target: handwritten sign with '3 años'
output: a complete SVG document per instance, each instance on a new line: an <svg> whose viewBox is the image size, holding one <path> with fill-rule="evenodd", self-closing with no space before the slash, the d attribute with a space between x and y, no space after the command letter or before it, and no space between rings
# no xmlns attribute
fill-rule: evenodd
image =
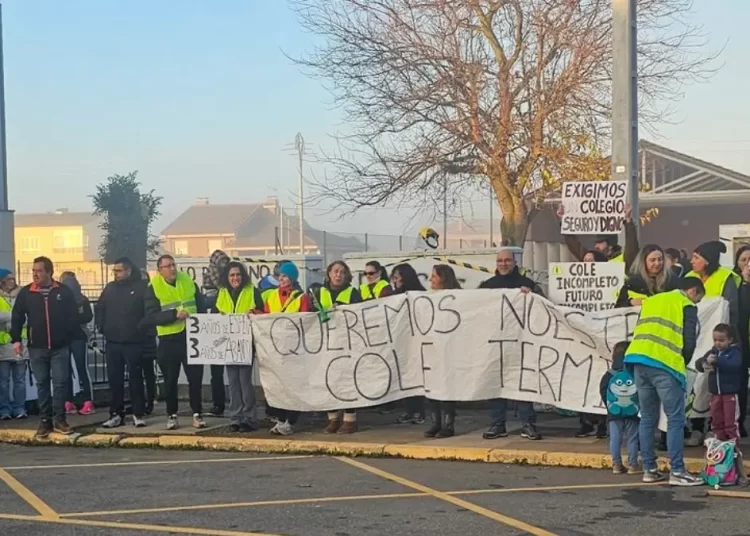
<svg viewBox="0 0 750 536"><path fill-rule="evenodd" d="M195 314L187 319L187 334L188 364L237 365L252 365L253 357L253 339L250 319L244 315Z"/></svg>

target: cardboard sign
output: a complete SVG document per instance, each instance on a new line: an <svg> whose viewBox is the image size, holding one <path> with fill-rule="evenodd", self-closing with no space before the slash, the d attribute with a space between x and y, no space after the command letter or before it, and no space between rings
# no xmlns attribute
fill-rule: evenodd
<svg viewBox="0 0 750 536"><path fill-rule="evenodd" d="M572 263L549 263L549 299L557 304L576 308L592 312L610 309L615 306L619 293L624 283L624 274L625 264L618 262L601 262L595 263L576 262Z"/></svg>
<svg viewBox="0 0 750 536"><path fill-rule="evenodd" d="M627 181L572 181L563 183L562 188L562 202L564 210L561 226L561 233L565 235L582 235L617 234L621 232L623 227L627 192Z"/></svg>

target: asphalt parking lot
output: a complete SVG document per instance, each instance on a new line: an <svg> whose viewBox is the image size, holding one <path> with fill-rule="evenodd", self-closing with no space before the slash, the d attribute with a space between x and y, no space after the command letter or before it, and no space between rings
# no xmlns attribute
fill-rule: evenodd
<svg viewBox="0 0 750 536"><path fill-rule="evenodd" d="M662 536L697 533L736 536L750 534L749 501L741 499L707 497L707 488L675 488L641 485L639 477L613 475L607 471L462 462L298 456L252 455L237 453L128 449L0 446L0 535L154 535L167 533L230 536L261 534L352 536L392 534L427 535L597 535L613 533L620 535L658 534Z"/></svg>

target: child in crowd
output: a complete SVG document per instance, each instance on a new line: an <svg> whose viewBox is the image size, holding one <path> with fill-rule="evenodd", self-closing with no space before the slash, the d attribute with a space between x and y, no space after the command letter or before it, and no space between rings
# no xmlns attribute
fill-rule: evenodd
<svg viewBox="0 0 750 536"><path fill-rule="evenodd" d="M741 387L741 371L743 364L742 353L735 330L732 326L725 324L718 324L713 331L714 346L701 358L696 361L695 367L698 372L709 372L709 390L711 394L710 406L711 420L711 429L717 439L724 441L734 439L739 443L739 430L737 422L738 408L737 396Z"/></svg>
<svg viewBox="0 0 750 536"><path fill-rule="evenodd" d="M632 371L625 367L623 362L629 343L624 340L616 344L613 349L611 369L606 372L601 379L600 386L600 392L607 409L608 425L610 441L610 450L613 462L613 474L639 474L642 470L638 460L639 450L639 437L638 433L639 423L639 404L638 395ZM621 454L623 440L626 444L628 456L628 469L624 467Z"/></svg>

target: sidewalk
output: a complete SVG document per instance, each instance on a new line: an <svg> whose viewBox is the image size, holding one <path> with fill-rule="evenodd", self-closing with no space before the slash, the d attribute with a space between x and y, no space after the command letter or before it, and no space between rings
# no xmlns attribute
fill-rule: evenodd
<svg viewBox="0 0 750 536"><path fill-rule="evenodd" d="M66 437L55 433L46 441L35 440L33 436L38 422L35 418L22 421L0 421L0 442L40 444L51 443L91 446L149 447L284 453L306 453L359 456L386 456L423 459L436 459L593 468L612 468L606 439L574 438L578 425L578 418L561 416L555 413L539 413L538 429L545 439L538 442L520 438L520 424L509 410L508 437L490 441L482 439L482 433L487 429L488 411L460 409L456 419L456 436L445 439L426 439L422 434L429 425L396 425L397 412L382 414L375 410L365 410L358 413L360 432L349 435L329 435L321 433L327 421L325 414L307 414L303 416L293 436L282 437L271 435L266 427L251 433L230 433L228 418L206 417L207 428L199 430L192 428L190 414L180 413L181 429L167 432L164 406L159 404L149 419L147 427L137 429L130 424L113 430L104 429L98 425L108 417L105 408L90 416L70 415L69 423L77 433ZM704 465L702 447L686 448L686 461L690 470L699 471ZM659 463L664 467L666 460L662 458Z"/></svg>

